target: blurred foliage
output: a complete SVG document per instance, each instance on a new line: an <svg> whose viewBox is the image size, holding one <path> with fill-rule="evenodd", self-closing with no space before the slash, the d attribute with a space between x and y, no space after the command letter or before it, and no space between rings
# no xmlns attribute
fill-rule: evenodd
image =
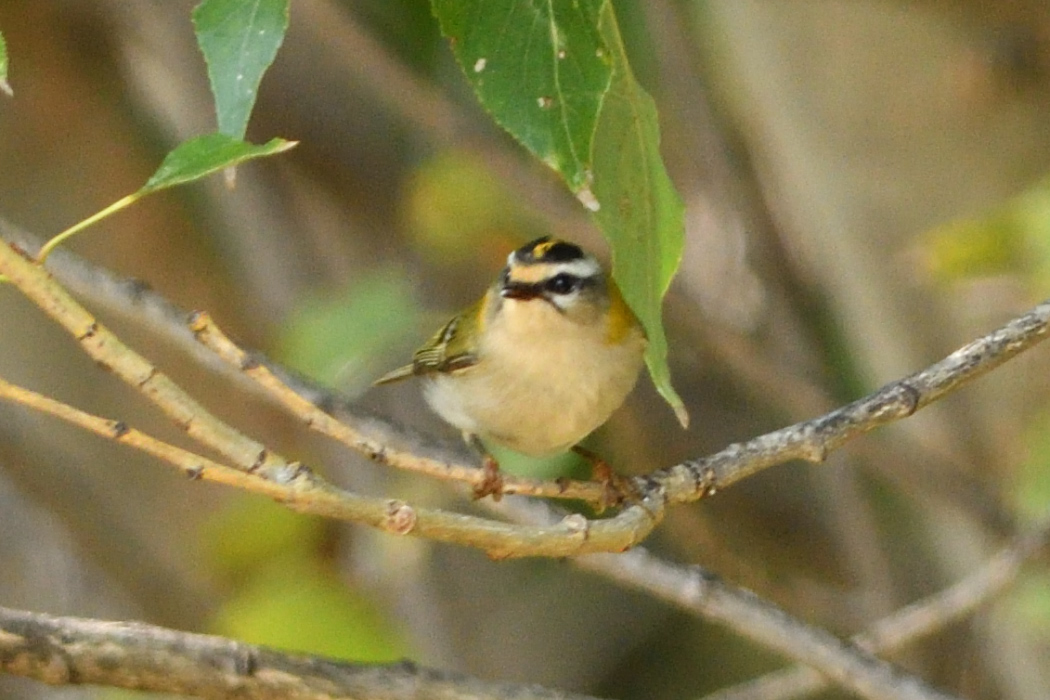
<svg viewBox="0 0 1050 700"><path fill-rule="evenodd" d="M528 240L546 234L540 222L525 209L521 202L485 164L469 153L449 150L441 152L420 164L410 176L405 193L405 222L414 250L430 264L457 267L475 267L490 260L501 266L508 252Z"/></svg>
<svg viewBox="0 0 1050 700"><path fill-rule="evenodd" d="M263 563L278 558L285 552L315 552L321 549L326 536L325 522L319 518L301 515L261 498L240 496L201 524L199 531L203 561L210 571L229 581L236 582L252 576Z"/></svg>
<svg viewBox="0 0 1050 700"><path fill-rule="evenodd" d="M571 452L553 456L540 458L522 455L496 445L485 445L497 460L501 469L515 475L541 479L551 479L559 477L586 478L590 476L586 463L579 456Z"/></svg>
<svg viewBox="0 0 1050 700"><path fill-rule="evenodd" d="M421 73L431 73L439 62L435 59L443 47L439 30L432 14L430 0L384 0L365 2L358 0L344 0L344 4L352 8L353 12L361 17L373 32L383 40L389 49L401 59Z"/></svg>
<svg viewBox="0 0 1050 700"><path fill-rule="evenodd" d="M1009 617L1017 627L1029 635L1034 636L1045 651L1050 655L1050 573L1045 566L1038 568L1030 568L1022 572L1007 594L1005 601Z"/></svg>
<svg viewBox="0 0 1050 700"><path fill-rule="evenodd" d="M2 33L0 33L0 90L10 95L11 90L7 80L8 70L8 58L6 44Z"/></svg>
<svg viewBox="0 0 1050 700"><path fill-rule="evenodd" d="M339 577L325 553L326 524L322 519L305 517L259 498L243 497L234 500L202 525L200 534L206 562L214 572L231 581L235 590L225 598L213 621L213 632L261 645L364 662L394 661L407 655L408 649L392 622L394 618L366 593Z"/></svg>
<svg viewBox="0 0 1050 700"><path fill-rule="evenodd" d="M1015 275L1038 294L1050 287L1050 180L1045 180L980 217L955 220L930 230L920 244L927 267L935 280L947 284L986 276Z"/></svg>
<svg viewBox="0 0 1050 700"><path fill-rule="evenodd" d="M1045 412L1031 420L1025 435L1026 458L1017 472L1013 490L1015 506L1020 515L1034 521L1046 516L1050 505L1050 412Z"/></svg>
<svg viewBox="0 0 1050 700"><path fill-rule="evenodd" d="M284 325L276 346L276 356L282 362L327 385L337 385L349 393L364 390L379 374L390 347L404 346L420 326L421 311L409 281L403 271L395 269L382 269L363 274L340 295L333 297L315 296L304 300Z"/></svg>

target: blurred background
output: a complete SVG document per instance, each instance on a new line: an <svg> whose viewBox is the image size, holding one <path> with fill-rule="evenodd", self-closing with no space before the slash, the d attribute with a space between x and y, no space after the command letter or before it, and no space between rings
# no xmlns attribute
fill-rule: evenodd
<svg viewBox="0 0 1050 700"><path fill-rule="evenodd" d="M1046 297L1050 282L1050 9L1045 2L626 0L615 3L635 72L659 104L667 166L687 205L686 259L666 305L673 374L694 420L684 432L645 378L625 406L591 442L623 473L647 472L815 415L925 366ZM555 234L608 255L581 207L553 177L494 127L477 106L423 0L295 0L286 41L264 82L248 136L257 143L278 135L302 142L289 154L242 166L232 192L219 179L158 194L75 239L68 248L100 266L143 281L185 309L207 309L234 338L353 398L361 410L414 430L419 448L459 449L454 432L429 415L412 383L369 391L371 379L399 364L447 317L479 296L513 248L536 235ZM403 658L492 679L531 682L621 699L697 697L785 663L728 631L553 561L492 562L479 553L295 515L261 499L186 480L164 465L16 406L0 405L0 605L56 614L131 619L362 661ZM792 464L772 469L700 503L674 509L647 544L672 561L701 565L836 633L847 634L966 575L1050 503L1050 354L1038 348L913 418L855 441L820 466ZM191 0L5 0L0 7L15 99L0 98L0 218L39 237L51 236L141 186L171 147L214 128L212 101L190 21ZM992 607L902 651L893 660L967 699L1050 697L1050 576L1045 555ZM349 488L447 508L471 509L462 491L382 469L305 433L286 417L146 327L95 299L91 309L218 414ZM82 355L73 341L10 288L0 291L0 377L178 442L182 439L145 402ZM11 698L108 697L113 691L50 688L0 677L0 695ZM574 466L521 462L511 468L540 475Z"/></svg>

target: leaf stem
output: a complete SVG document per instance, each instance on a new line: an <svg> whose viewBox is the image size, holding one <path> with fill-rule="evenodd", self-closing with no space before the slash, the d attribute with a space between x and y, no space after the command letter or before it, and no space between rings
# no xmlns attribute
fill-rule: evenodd
<svg viewBox="0 0 1050 700"><path fill-rule="evenodd" d="M53 237L42 246L37 257L37 262L42 264L55 248L65 241L91 225L129 206L139 200L142 196L141 190L126 196L93 215L81 221Z"/></svg>

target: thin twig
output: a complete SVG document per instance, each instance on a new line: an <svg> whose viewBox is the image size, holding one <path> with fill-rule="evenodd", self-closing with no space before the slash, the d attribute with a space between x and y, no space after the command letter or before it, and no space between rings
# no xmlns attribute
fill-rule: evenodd
<svg viewBox="0 0 1050 700"><path fill-rule="evenodd" d="M597 700L591 697L538 687L489 682L464 675L425 668L406 661L392 664L356 664L332 659L290 654L218 637L187 633L139 623L111 622L69 617L57 617L0 608L0 671L54 685L88 684L176 694L219 700L235 697L245 700L501 700L530 697L536 700Z"/></svg>
<svg viewBox="0 0 1050 700"><path fill-rule="evenodd" d="M1045 339L1050 327L1050 302L1044 302L1001 328L957 350L939 363L899 381L891 383L864 398L815 418L730 446L710 456L685 462L638 478L637 485L641 491L651 491L654 484L664 487L671 502L691 501L728 486L763 469L796 459L817 462L852 438L902 418L994 368ZM204 352L185 325L186 314L154 291L135 281L123 280L61 249L48 262L62 278L81 294L89 295L131 317L147 316L153 329L179 344L185 352L212 369L231 366L226 362L214 363L215 354ZM308 402L338 415L342 422L371 420L335 392L309 382L254 354L279 380ZM39 240L0 220L0 235L9 240L17 240L30 251ZM408 431L376 418L386 433L406 435Z"/></svg>
<svg viewBox="0 0 1050 700"><path fill-rule="evenodd" d="M797 459L821 463L831 451L860 435L906 417L1045 340L1050 330L1050 301L1045 301L1028 312L1010 321L1000 328L960 348L942 360L921 371L888 384L867 396L817 418L774 431L740 444L734 444L711 456L685 462L642 477L643 488L662 487L671 503L693 501L739 481L763 469Z"/></svg>
<svg viewBox="0 0 1050 700"><path fill-rule="evenodd" d="M664 516L664 500L653 494L608 519L590 520L575 514L542 526L523 526L440 510L417 508L401 501L367 497L336 488L296 462L290 461L225 424L207 411L151 363L126 345L82 307L42 268L7 245L0 245L0 273L77 339L78 343L94 360L143 393L193 438L217 450L239 469L262 480L253 479L244 483L298 510L349 521L367 524L387 531L477 547L495 558L518 556L562 556L601 551L622 551L645 538Z"/></svg>
<svg viewBox="0 0 1050 700"><path fill-rule="evenodd" d="M159 440L128 426L126 422L98 417L0 379L0 400L8 400L61 419L97 434L145 452L175 466L192 479L220 483L268 497L299 512L366 524L396 534L410 534L431 539L479 547L495 558L518 556L567 556L583 551L608 551L625 535L621 529L627 519L633 521L638 531L655 525L642 505L620 514L615 528L604 526L612 520L592 522L573 514L560 519L548 518L534 526L508 523L434 509L416 508L400 500L364 496L335 487L298 462L289 462L285 468L264 473L260 470L239 470Z"/></svg>
<svg viewBox="0 0 1050 700"><path fill-rule="evenodd" d="M392 448L364 434L349 424L335 419L298 394L280 379L261 360L256 360L235 344L222 332L207 313L199 312L191 316L190 327L197 339L231 366L237 367L266 390L277 402L311 429L333 438L381 464L418 473L438 479L462 482L474 487L480 487L488 477L481 469L427 458ZM543 497L584 500L593 503L602 503L606 490L603 484L570 480L546 481L522 478L504 473L501 486L501 493Z"/></svg>
<svg viewBox="0 0 1050 700"><path fill-rule="evenodd" d="M1050 518L1045 518L1042 523L999 552L981 567L951 586L901 609L874 624L867 630L851 639L856 645L873 653L888 653L929 635L970 614L1003 592L1015 580L1023 562L1037 553L1050 542ZM705 700L785 700L819 692L829 685L828 678L809 666L794 666L705 696Z"/></svg>
<svg viewBox="0 0 1050 700"><path fill-rule="evenodd" d="M922 680L821 629L806 624L746 590L727 585L697 567L689 568L668 563L639 547L619 555L596 554L578 558L574 561L580 568L600 573L626 586L641 590L705 618L725 624L736 632L788 656L805 655L807 663L843 686L871 700L947 700L954 697L929 686Z"/></svg>
<svg viewBox="0 0 1050 700"><path fill-rule="evenodd" d="M806 626L779 613L773 614L760 602L741 592L731 595L724 592L733 590L727 587L721 587L722 594L708 600L722 601L729 600L734 604L729 606L700 607L694 611L724 622L741 633L761 641L764 645L780 649L795 659L814 666L836 678L855 690L866 693L873 688L876 693L880 692L880 683L885 683L885 675L881 666L870 667L866 657L851 662L848 673L836 670L840 655L849 655L857 653L855 649L844 645L833 637L829 639L822 637L823 633L812 629L809 633L810 640L817 642L809 646L803 645L797 649L790 641L792 633L774 624L767 629L760 625L754 624L754 620L774 621L779 618L786 619L793 625ZM498 555L537 551L552 540L557 541L569 532L558 532L558 528L544 525L550 520L545 516L543 522L529 523L534 540L526 538L523 547L507 550L509 536L507 531L490 532L493 527L497 529L504 524L456 515L462 528L452 536L435 528L426 533L415 532L447 541L460 541L457 537L461 535L474 536L474 541L464 542L471 545L481 539L483 548L485 543L494 544L493 551ZM651 571L632 564L635 559L610 557L606 561L606 575L626 584L642 588L660 580L660 576L653 573L670 566L654 560L656 567ZM613 533L621 528L622 524L615 521L601 521L592 525L579 518L562 522L561 527L571 532L575 528L575 550L563 547L563 551L585 551L589 549L585 544L594 544L596 531L599 540L604 536L606 545L610 542L609 536L612 532L601 532L601 526L608 524ZM734 620L729 612L736 606L748 611L754 606L758 611L745 616L745 621L740 623ZM820 643L827 641L834 653L829 656ZM590 565L590 569L601 571L602 567ZM655 522L649 521L646 525L651 529ZM5 264L0 254L0 268ZM852 673L861 673L856 679ZM610 562L623 561L618 565Z"/></svg>

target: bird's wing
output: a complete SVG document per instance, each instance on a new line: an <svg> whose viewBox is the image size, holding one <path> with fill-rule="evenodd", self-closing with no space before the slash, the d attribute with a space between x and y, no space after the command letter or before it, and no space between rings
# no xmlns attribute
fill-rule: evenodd
<svg viewBox="0 0 1050 700"><path fill-rule="evenodd" d="M414 354L412 363L396 369L384 375L374 382L375 385L392 383L409 377L434 373L450 373L464 370L477 363L476 344L476 334L485 303L484 299L469 309L451 319Z"/></svg>

